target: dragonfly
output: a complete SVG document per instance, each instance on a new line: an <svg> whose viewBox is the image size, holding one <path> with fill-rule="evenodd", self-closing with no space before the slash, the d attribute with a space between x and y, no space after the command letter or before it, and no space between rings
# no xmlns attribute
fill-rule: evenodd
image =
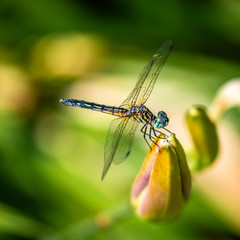
<svg viewBox="0 0 240 240"><path fill-rule="evenodd" d="M169 124L169 119L164 111L159 111L155 116L145 105L145 104L151 94L159 74L169 55L173 47L173 43L170 39L161 46L146 65L140 74L137 82L134 88L128 96L119 107L111 106L75 99L60 99L60 102L68 106L78 107L92 110L112 115L117 117L119 117L111 121L107 135L104 150L104 165L102 173L102 180L104 179L112 163L118 164L124 161L130 154L133 143L134 135L139 124L143 124L141 131L145 140L149 146L151 148L147 140L147 137L152 143L155 137L157 137L157 133L163 134L159 129L164 129L171 133L168 129L164 128Z"/></svg>

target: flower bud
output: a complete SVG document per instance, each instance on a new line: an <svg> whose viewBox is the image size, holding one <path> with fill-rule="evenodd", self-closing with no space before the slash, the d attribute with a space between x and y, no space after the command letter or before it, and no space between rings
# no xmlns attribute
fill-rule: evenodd
<svg viewBox="0 0 240 240"><path fill-rule="evenodd" d="M178 140L176 139L174 133L168 138L156 138L144 161L142 168L135 181L132 188L131 202L135 209L138 216L145 220L154 221L164 221L173 219L179 214L182 207L189 195L191 187L191 178L184 152Z"/></svg>
<svg viewBox="0 0 240 240"><path fill-rule="evenodd" d="M217 155L218 151L218 138L216 129L215 124L211 121L206 112L204 108L200 106L193 106L187 111L186 116L186 120L187 126L189 131L195 148L194 151L194 155L191 160L190 164L192 170L201 170L206 167L212 164Z"/></svg>
<svg viewBox="0 0 240 240"><path fill-rule="evenodd" d="M213 102L210 107L209 111L211 118L217 121L225 111L233 107L235 107L240 108L240 78L235 78L237 79L232 79L227 82L219 89Z"/></svg>
<svg viewBox="0 0 240 240"><path fill-rule="evenodd" d="M191 189L191 176L189 168L187 162L185 153L183 148L179 141L175 136L173 133L172 135L170 135L169 139L171 143L174 147L178 156L178 159L180 171L182 183L182 191L185 201L187 201L189 197Z"/></svg>

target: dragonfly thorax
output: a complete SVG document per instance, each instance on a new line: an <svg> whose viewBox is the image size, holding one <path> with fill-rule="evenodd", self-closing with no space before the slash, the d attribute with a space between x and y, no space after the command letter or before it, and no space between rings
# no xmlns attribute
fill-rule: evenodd
<svg viewBox="0 0 240 240"><path fill-rule="evenodd" d="M159 111L161 112L158 112L157 116L156 116L154 121L156 129L157 128L162 128L166 126L168 124L169 120L166 113L163 111Z"/></svg>
<svg viewBox="0 0 240 240"><path fill-rule="evenodd" d="M133 105L128 109L127 113L128 115L132 115L138 113L145 113L148 109L143 105Z"/></svg>
<svg viewBox="0 0 240 240"><path fill-rule="evenodd" d="M143 123L144 124L152 122L155 118L153 113L145 106L141 104L142 105L132 105L127 111L127 116L132 118L139 122Z"/></svg>

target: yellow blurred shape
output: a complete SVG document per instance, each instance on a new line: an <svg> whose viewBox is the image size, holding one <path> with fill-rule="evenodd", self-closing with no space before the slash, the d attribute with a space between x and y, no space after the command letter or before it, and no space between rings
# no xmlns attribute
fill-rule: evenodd
<svg viewBox="0 0 240 240"><path fill-rule="evenodd" d="M16 66L12 65L0 65L0 110L7 111L25 112L31 109L34 101L33 100L33 96L34 96L31 88L27 81L27 77L23 70Z"/></svg>
<svg viewBox="0 0 240 240"><path fill-rule="evenodd" d="M91 36L78 34L68 34L70 35L54 36L50 36L43 39L38 42L35 47L33 51L33 71L37 76L52 77L76 77L81 75L87 72L95 66L99 58L100 53L102 49L99 39Z"/></svg>

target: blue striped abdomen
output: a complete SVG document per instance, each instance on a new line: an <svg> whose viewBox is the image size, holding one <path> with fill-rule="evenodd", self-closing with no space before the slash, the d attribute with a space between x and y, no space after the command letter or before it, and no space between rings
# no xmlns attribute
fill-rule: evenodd
<svg viewBox="0 0 240 240"><path fill-rule="evenodd" d="M98 104L92 102L88 102L83 100L71 99L61 99L60 102L68 106L78 107L92 110L109 114L120 117L124 117L127 116L127 109L111 106L109 106Z"/></svg>

